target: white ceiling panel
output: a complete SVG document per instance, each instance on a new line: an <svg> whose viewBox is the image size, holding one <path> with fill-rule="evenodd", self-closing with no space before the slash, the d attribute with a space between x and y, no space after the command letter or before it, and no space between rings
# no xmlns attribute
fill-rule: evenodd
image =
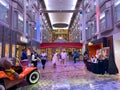
<svg viewBox="0 0 120 90"><path fill-rule="evenodd" d="M75 10L75 5L76 7L77 0L44 0L45 4L47 10ZM58 13L48 13L50 20L50 21L52 25L56 23L65 23L69 25L72 17L73 13L67 13L69 12L64 13L60 13L56 12ZM56 28L52 27L54 28L52 29L58 29ZM67 29L68 29L68 27L64 28ZM62 29L64 29L63 27Z"/></svg>

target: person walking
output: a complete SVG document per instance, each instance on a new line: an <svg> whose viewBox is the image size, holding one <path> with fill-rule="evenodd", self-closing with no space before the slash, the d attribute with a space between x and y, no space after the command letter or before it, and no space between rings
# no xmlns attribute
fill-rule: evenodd
<svg viewBox="0 0 120 90"><path fill-rule="evenodd" d="M76 51L75 50L73 55L74 61L74 63L76 63L76 59L79 58L79 53Z"/></svg>
<svg viewBox="0 0 120 90"><path fill-rule="evenodd" d="M89 55L87 50L86 50L83 55L85 66L87 63L88 59L88 55Z"/></svg>
<svg viewBox="0 0 120 90"><path fill-rule="evenodd" d="M31 58L33 59L31 59L34 66L35 67L37 67L37 64L39 56L37 52L34 50L32 54L31 52Z"/></svg>
<svg viewBox="0 0 120 90"><path fill-rule="evenodd" d="M60 55L61 57L61 63L65 65L66 66L67 57L67 53L66 52L64 48Z"/></svg>
<svg viewBox="0 0 120 90"><path fill-rule="evenodd" d="M22 50L21 60L23 60L27 59L27 54L25 49Z"/></svg>
<svg viewBox="0 0 120 90"><path fill-rule="evenodd" d="M41 60L43 71L45 68L45 66L47 58L47 54L44 50L41 54Z"/></svg>
<svg viewBox="0 0 120 90"><path fill-rule="evenodd" d="M59 57L57 56L59 56L57 52L53 55L52 61L53 67L54 68L56 68L56 66L58 62Z"/></svg>

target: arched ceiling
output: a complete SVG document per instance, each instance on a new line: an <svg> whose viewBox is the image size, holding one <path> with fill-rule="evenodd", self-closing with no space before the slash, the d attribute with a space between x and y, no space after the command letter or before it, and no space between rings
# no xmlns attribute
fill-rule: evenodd
<svg viewBox="0 0 120 90"><path fill-rule="evenodd" d="M43 13L47 13L47 15L51 24L52 28L55 29L67 29L69 28L73 18L74 17L76 12L79 12L79 6L81 2L81 0L43 0L44 4L44 7L42 11ZM55 27L54 24L58 24L56 25L60 27ZM66 26L67 27L62 27L62 26Z"/></svg>

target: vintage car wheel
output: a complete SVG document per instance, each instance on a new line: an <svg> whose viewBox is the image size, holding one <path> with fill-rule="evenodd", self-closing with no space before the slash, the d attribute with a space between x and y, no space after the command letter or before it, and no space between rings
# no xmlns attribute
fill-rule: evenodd
<svg viewBox="0 0 120 90"><path fill-rule="evenodd" d="M5 86L1 84L0 85L0 90L5 90Z"/></svg>
<svg viewBox="0 0 120 90"><path fill-rule="evenodd" d="M38 82L40 77L40 75L38 71L36 70L32 72L27 76L27 78L26 79L29 84L34 84Z"/></svg>

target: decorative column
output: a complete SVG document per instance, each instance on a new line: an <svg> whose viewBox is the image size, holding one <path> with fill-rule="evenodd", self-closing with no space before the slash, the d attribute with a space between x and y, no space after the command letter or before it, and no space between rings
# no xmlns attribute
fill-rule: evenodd
<svg viewBox="0 0 120 90"><path fill-rule="evenodd" d="M24 1L24 34L26 35L27 34L26 27L26 0L22 0Z"/></svg>
<svg viewBox="0 0 120 90"><path fill-rule="evenodd" d="M96 0L96 24L97 30L96 35L97 33L97 39L101 38L100 37L100 15L99 4L99 0Z"/></svg>

